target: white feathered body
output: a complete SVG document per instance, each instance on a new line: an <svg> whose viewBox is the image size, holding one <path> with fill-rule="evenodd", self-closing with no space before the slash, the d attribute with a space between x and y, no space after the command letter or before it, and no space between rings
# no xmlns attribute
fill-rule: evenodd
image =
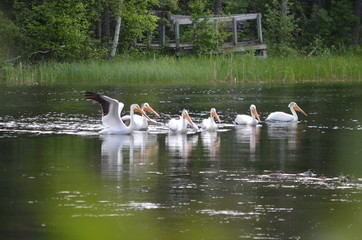
<svg viewBox="0 0 362 240"><path fill-rule="evenodd" d="M203 119L202 123L201 124L201 128L205 131L210 131L217 130L218 128L218 127L213 117L208 117L207 119Z"/></svg>

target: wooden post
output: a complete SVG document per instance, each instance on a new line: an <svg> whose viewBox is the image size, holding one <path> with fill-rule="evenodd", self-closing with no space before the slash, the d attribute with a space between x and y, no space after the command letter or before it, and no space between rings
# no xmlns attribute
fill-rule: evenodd
<svg viewBox="0 0 362 240"><path fill-rule="evenodd" d="M177 57L179 55L180 47L180 43L179 28L179 22L177 21L175 21L175 41L176 53Z"/></svg>
<svg viewBox="0 0 362 240"><path fill-rule="evenodd" d="M261 19L261 15L259 12L257 15L257 27L258 39L260 43L263 43L262 28Z"/></svg>
<svg viewBox="0 0 362 240"><path fill-rule="evenodd" d="M159 37L160 47L164 47L165 43L165 23L162 22L160 27L161 27L159 34L160 35Z"/></svg>
<svg viewBox="0 0 362 240"><path fill-rule="evenodd" d="M233 39L233 44L236 46L238 42L237 31L237 22L235 17L233 17L232 19L232 23Z"/></svg>
<svg viewBox="0 0 362 240"><path fill-rule="evenodd" d="M215 17L214 21L214 25L217 36L219 33L219 22Z"/></svg>
<svg viewBox="0 0 362 240"><path fill-rule="evenodd" d="M150 30L147 34L147 47L149 48L151 45L152 33Z"/></svg>

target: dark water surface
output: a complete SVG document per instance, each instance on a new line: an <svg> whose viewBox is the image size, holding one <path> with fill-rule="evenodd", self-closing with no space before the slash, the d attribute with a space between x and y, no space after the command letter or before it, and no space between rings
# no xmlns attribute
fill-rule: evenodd
<svg viewBox="0 0 362 240"><path fill-rule="evenodd" d="M176 85L152 86L128 85L106 86L40 86L14 87L0 86L0 208L1 214L0 239L230 239L360 239L362 232L362 106L362 84L333 84L265 85L207 85L184 86ZM100 118L100 107L83 99L84 90L96 91L118 99L128 108L130 104L148 102L161 116L158 120L161 124L180 114L185 107L197 124L207 117L212 106L216 108L223 122L217 132L201 132L178 135L169 134L164 125L151 126L149 132L137 132L128 136L98 136L98 131L102 129ZM300 115L299 124L272 125L263 123L256 127L233 126L235 114L249 114L249 104L255 104L262 119L271 112L279 110L288 112L287 104L294 100L309 116ZM313 168L318 176L306 177L298 174ZM271 175L280 170L287 174Z"/></svg>

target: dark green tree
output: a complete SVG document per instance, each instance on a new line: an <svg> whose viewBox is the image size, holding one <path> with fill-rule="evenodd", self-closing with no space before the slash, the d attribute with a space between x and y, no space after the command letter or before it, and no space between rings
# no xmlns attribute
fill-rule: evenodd
<svg viewBox="0 0 362 240"><path fill-rule="evenodd" d="M147 38L147 34L155 30L157 26L158 17L151 11L152 7L158 4L158 0L125 0L122 5L122 20L124 23L121 30L121 48L125 51L127 51L134 46L135 41L141 41Z"/></svg>
<svg viewBox="0 0 362 240"><path fill-rule="evenodd" d="M273 51L275 51L280 54L295 54L295 33L299 31L298 25L297 23L298 21L292 13L293 7L294 7L293 2L285 0L280 2L277 0L271 0L266 6L266 12L264 15L263 29L264 28L266 42L269 44Z"/></svg>
<svg viewBox="0 0 362 240"><path fill-rule="evenodd" d="M324 49L333 48L337 49L344 46L352 45L353 39L352 29L357 24L357 19L353 12L352 3L348 0L342 0L338 1L332 0L328 6L323 2L319 2L313 6L310 17L303 22L301 44L304 46L310 46L309 51L316 49L320 52ZM321 48L323 49L317 49L316 47Z"/></svg>
<svg viewBox="0 0 362 240"><path fill-rule="evenodd" d="M16 23L21 28L21 32L25 37L24 47L27 52L31 52L49 50L53 50L51 56L58 59L79 58L85 56L89 42L88 31L90 24L87 4L80 0L39 1L31 1L15 0L13 6L16 12ZM62 45L66 47L61 48Z"/></svg>
<svg viewBox="0 0 362 240"><path fill-rule="evenodd" d="M212 23L209 21L213 14L212 8L206 8L207 4L206 1L200 0L195 0L190 3L190 9L192 9L192 17L194 24L192 29L189 33L193 43L194 51L198 54L205 54L210 53L214 51L218 51L228 35L223 24L216 22Z"/></svg>
<svg viewBox="0 0 362 240"><path fill-rule="evenodd" d="M21 53L21 48L18 43L20 42L23 36L20 34L20 30L18 26L12 21L8 18L4 16L4 13L0 11L0 61L1 61L12 58Z"/></svg>
<svg viewBox="0 0 362 240"><path fill-rule="evenodd" d="M188 1L184 0L38 0L1 0L0 5L0 58L8 59L18 55L29 56L33 59L49 58L62 60L71 59L102 57L108 58L116 31L117 21L121 15L122 23L119 36L119 43L117 52L121 54L133 49L135 41L143 41L155 30L158 19L153 10L163 10L170 11L174 14L191 15L196 23L189 40L193 40L198 53L203 53L218 49L225 36L222 25L217 26L209 24L208 20L216 13L220 14L261 13L264 37L270 52L288 54L302 51L308 54L321 52L314 49L342 49L346 46L360 46L361 24L362 15L361 10L362 0L272 0L268 1L260 0L215 0L211 1L199 0ZM38 54L28 55L33 52L41 52ZM47 54L40 54L44 50Z"/></svg>

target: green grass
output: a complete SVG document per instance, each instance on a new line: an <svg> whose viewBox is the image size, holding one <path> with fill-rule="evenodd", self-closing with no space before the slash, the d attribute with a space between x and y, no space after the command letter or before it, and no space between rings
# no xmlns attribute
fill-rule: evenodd
<svg viewBox="0 0 362 240"><path fill-rule="evenodd" d="M321 81L325 82L334 81L351 81L358 82L362 80L362 56L330 56L306 58L302 57L269 57L265 59L248 55L233 55L173 58L175 57L164 57L139 61L133 60L97 61L72 62L68 63L41 63L37 65L30 65L20 64L16 66L9 66L1 70L5 73L5 81L10 84L61 83L139 83L189 83L226 82L244 83L263 82L290 82Z"/></svg>

